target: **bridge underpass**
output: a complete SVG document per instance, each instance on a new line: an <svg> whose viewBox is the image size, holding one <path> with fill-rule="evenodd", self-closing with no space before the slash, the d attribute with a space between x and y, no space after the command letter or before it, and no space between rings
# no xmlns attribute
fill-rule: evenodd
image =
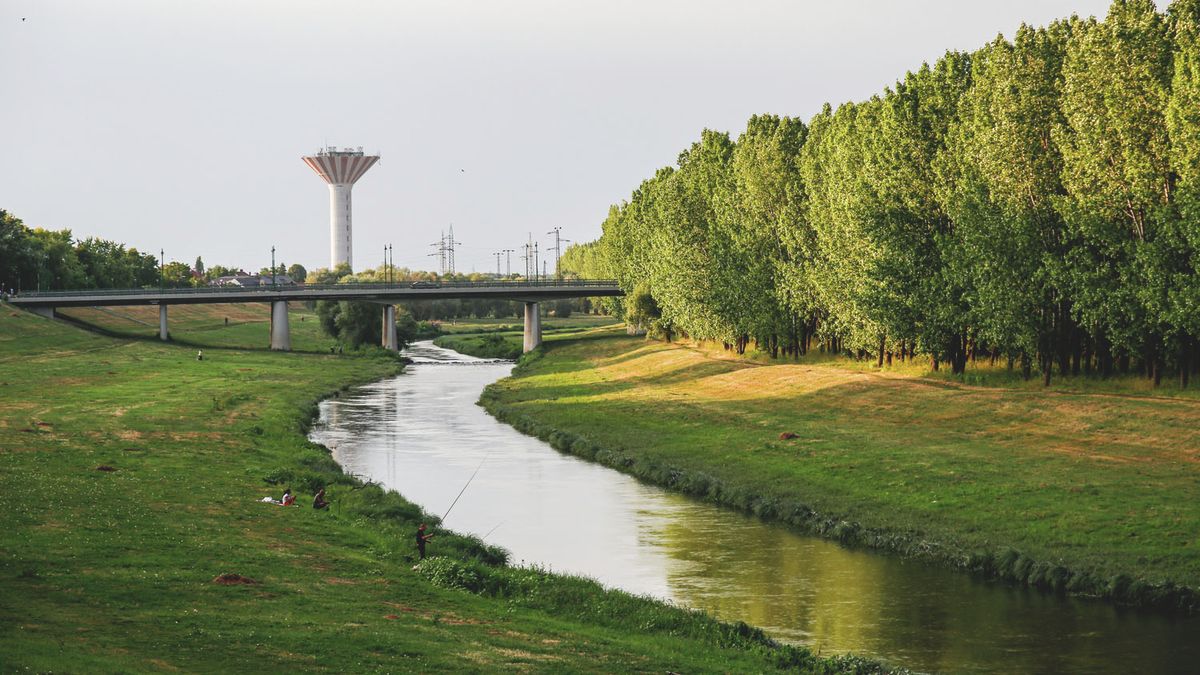
<svg viewBox="0 0 1200 675"><path fill-rule="evenodd" d="M54 319L57 308L150 305L159 307L159 338L170 340L168 308L172 305L235 303L267 303L271 306L270 349L291 351L288 303L322 300L346 300L375 303L381 306L381 344L385 349L398 350L399 344L395 326L395 303L403 301L451 299L493 299L523 302L525 307L523 349L527 353L541 344L542 339L539 302L584 297L613 297L625 295L616 282L607 280L508 281L383 284L323 284L253 288L223 287L33 292L10 298L11 304Z"/></svg>

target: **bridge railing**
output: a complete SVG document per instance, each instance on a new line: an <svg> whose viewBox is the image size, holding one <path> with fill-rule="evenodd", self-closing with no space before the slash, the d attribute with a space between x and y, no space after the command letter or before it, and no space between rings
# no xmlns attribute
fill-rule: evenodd
<svg viewBox="0 0 1200 675"><path fill-rule="evenodd" d="M501 288L524 289L553 288L611 288L617 285L616 280L564 280L553 279L510 281L503 280L483 281L407 282L270 285L247 287L231 285L178 288L88 289L53 291L22 291L16 298L36 298L49 299L58 297L97 296L115 297L135 295L182 296L218 293L239 294L259 292L265 293L346 290L378 291L399 290L428 290L442 288Z"/></svg>

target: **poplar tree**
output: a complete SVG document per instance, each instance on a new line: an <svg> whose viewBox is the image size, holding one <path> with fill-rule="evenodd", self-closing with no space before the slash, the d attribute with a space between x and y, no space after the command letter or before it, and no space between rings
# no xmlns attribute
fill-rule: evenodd
<svg viewBox="0 0 1200 675"><path fill-rule="evenodd" d="M973 57L971 88L963 95L945 152L939 163L941 198L957 228L960 253L952 263L968 279L971 290L970 321L984 341L1021 360L1027 377L1034 354L1043 355L1041 366L1047 385L1051 374L1051 355L1063 349L1074 335L1070 304L1062 286L1061 260L1070 246L1062 219L1054 207L1056 199L1063 194L1061 154L1051 137L1054 127L1063 124L1061 109L1061 68L1073 22L1064 20L1042 30L1021 26L1013 44L1000 37Z"/></svg>
<svg viewBox="0 0 1200 675"><path fill-rule="evenodd" d="M1170 144L1170 165L1177 179L1176 198L1180 213L1176 242L1180 252L1169 309L1170 322L1179 328L1178 367L1181 385L1187 387L1191 370L1195 367L1196 336L1200 335L1200 0L1176 0L1168 10L1173 40L1173 67L1171 93L1167 108L1167 125Z"/></svg>
<svg viewBox="0 0 1200 675"><path fill-rule="evenodd" d="M1115 0L1104 22L1083 24L1071 35L1064 64L1063 122L1054 133L1064 158L1063 181L1068 196L1059 201L1061 214L1082 244L1073 248L1067 257L1077 317L1104 331L1116 347L1130 353L1142 353L1147 372L1157 380L1161 376L1164 339L1168 337L1166 302L1170 283L1163 247L1170 244L1160 235L1171 230L1174 179L1170 167L1165 115L1172 74L1171 49L1166 23L1151 0Z"/></svg>
<svg viewBox="0 0 1200 675"><path fill-rule="evenodd" d="M731 181L724 195L719 222L733 245L744 275L738 282L738 324L774 356L778 355L780 334L785 337L787 351L798 351L800 326L811 313L811 292L807 287L806 271L812 254L810 231L802 217L804 193L796 161L806 133L806 126L797 119L763 115L752 117L733 150L730 162Z"/></svg>

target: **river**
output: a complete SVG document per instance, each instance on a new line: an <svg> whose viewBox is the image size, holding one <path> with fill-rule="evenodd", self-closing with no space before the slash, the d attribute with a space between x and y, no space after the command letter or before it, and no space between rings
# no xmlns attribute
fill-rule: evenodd
<svg viewBox="0 0 1200 675"><path fill-rule="evenodd" d="M610 469L568 456L491 418L475 404L484 386L510 374L512 363L475 359L422 342L406 352L416 362L401 375L363 387L323 404L312 439L328 446L346 471L383 484L440 516L478 470L444 525L509 549L513 563L534 563L554 571L590 576L605 585L655 597L761 627L779 639L806 645L825 654L852 652L923 672L1038 672L1190 673L1200 668L1200 619L1169 617L976 580L967 575L844 547L650 486Z"/></svg>

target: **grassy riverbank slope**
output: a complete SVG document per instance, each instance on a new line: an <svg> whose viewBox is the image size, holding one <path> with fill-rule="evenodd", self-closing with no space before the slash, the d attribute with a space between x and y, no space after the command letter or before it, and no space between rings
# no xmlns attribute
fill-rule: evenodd
<svg viewBox="0 0 1200 675"><path fill-rule="evenodd" d="M265 303L170 305L168 312L168 326L172 341L181 345L209 348L247 348L270 349L270 305ZM69 320L107 332L119 337L158 339L159 319L158 306L127 306L123 307L82 307L60 309L59 314ZM329 347L338 342L322 333L316 313L293 301L289 307L289 331L294 351L319 352L328 353Z"/></svg>
<svg viewBox="0 0 1200 675"><path fill-rule="evenodd" d="M353 357L235 349L207 350L204 362L195 360L193 347L101 336L0 305L0 514L0 663L10 670L95 672L212 671L490 671L499 669L574 671L758 671L788 666L821 670L834 667L802 650L773 647L756 631L600 588L591 582L496 566L501 553L468 538L442 532L430 545L441 557L413 569L411 536L421 511L395 494L345 477L324 450L306 441L304 433L318 397L396 372L400 362L383 352ZM299 492L301 508L283 508L258 501L289 486ZM308 508L316 486L326 484L334 506L329 512Z"/></svg>
<svg viewBox="0 0 1200 675"><path fill-rule="evenodd" d="M838 538L1047 587L1139 603L1195 607L1200 568L1200 400L965 385L936 379L863 371L832 364L765 364L638 338L609 338L553 343L484 393L483 404L500 418L561 448L671 487Z"/></svg>

